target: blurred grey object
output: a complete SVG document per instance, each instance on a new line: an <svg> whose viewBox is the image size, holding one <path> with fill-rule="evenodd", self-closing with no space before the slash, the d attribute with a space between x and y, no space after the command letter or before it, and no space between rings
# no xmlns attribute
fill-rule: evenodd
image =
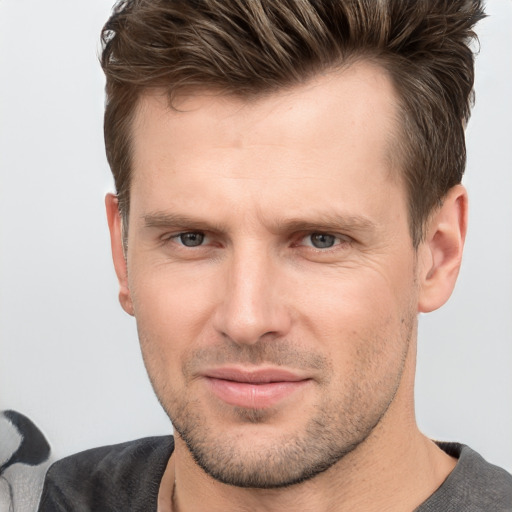
<svg viewBox="0 0 512 512"><path fill-rule="evenodd" d="M0 412L0 512L31 512L36 511L41 493L45 474L51 462L50 453L50 446L44 435L30 419L15 411L8 410Z"/></svg>

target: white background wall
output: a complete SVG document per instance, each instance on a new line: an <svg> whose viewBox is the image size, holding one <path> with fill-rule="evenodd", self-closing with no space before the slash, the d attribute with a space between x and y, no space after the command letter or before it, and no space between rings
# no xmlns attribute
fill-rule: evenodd
<svg viewBox="0 0 512 512"><path fill-rule="evenodd" d="M0 408L14 408L30 416L46 433L57 457L97 445L168 432L172 428L152 393L140 357L134 322L117 304L117 287L111 263L102 197L112 186L102 142L103 78L97 61L98 34L111 9L112 0L0 0ZM512 470L512 1L488 0L489 18L478 27L482 50L477 62L477 102L468 131L468 167L465 182L470 192L471 212L467 250L458 286L448 306L421 319L417 393L418 423L433 438L463 441L481 452L489 460Z"/></svg>

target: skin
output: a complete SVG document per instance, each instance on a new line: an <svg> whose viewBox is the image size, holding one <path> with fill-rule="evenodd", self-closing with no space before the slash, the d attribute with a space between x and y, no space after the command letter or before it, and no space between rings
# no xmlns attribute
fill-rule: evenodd
<svg viewBox="0 0 512 512"><path fill-rule="evenodd" d="M160 510L197 510L226 511L255 510L331 511L414 510L442 483L456 463L420 433L415 423L413 398L417 314L439 308L449 298L459 269L466 226L467 200L463 186L454 187L430 220L425 240L415 251L409 232L406 194L397 169L391 168L397 101L388 76L376 66L360 62L344 69L320 76L304 85L250 101L203 92L180 97L173 111L162 93L142 96L133 126L133 176L126 255L123 251L120 217L115 196L108 195L106 202L122 308L136 317L143 356L154 389L175 427L176 448L163 481L159 498ZM243 370L283 368L304 379L304 385L272 405L237 407L218 398L204 376L205 370L227 365ZM184 240L203 238L201 245L186 247ZM313 246L319 239L333 246L321 248Z"/></svg>

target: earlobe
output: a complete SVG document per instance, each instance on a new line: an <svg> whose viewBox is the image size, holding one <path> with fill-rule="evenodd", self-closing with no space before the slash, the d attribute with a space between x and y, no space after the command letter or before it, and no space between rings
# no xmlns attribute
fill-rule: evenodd
<svg viewBox="0 0 512 512"><path fill-rule="evenodd" d="M448 300L454 288L461 264L463 248L467 229L467 218L468 206L467 193L463 185L456 185L447 194L442 205L433 215L428 225L427 233L424 241L419 248L419 258L418 275L420 290L418 312L429 312L439 308Z"/></svg>
<svg viewBox="0 0 512 512"><path fill-rule="evenodd" d="M106 211L110 234L112 255L114 265L120 288L119 291L119 300L124 310L129 314L133 316L134 314L132 301L128 283L127 272L127 267L123 244L122 221L118 206L118 200L115 195L108 193L105 199Z"/></svg>

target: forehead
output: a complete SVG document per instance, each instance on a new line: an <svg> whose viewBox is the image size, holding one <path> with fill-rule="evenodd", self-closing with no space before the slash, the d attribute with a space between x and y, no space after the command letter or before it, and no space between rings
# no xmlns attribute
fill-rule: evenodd
<svg viewBox="0 0 512 512"><path fill-rule="evenodd" d="M326 197L350 203L350 195L363 188L370 194L386 194L384 183L392 181L391 154L396 133L397 103L392 85L384 70L367 62L359 62L346 68L321 75L302 85L250 100L205 91L178 97L171 107L165 93L146 94L140 99L133 126L133 168L132 191L137 190L142 201L150 196L153 204L189 203L215 195L216 201L238 197L237 207L241 208L257 196L260 209L278 199L263 192L271 188L286 192L287 204L292 208L300 208L304 203L317 201L319 183L324 185ZM182 193L189 189L190 202ZM140 205L147 209L150 204Z"/></svg>
<svg viewBox="0 0 512 512"><path fill-rule="evenodd" d="M182 92L174 97L171 104L166 92L161 90L142 94L137 104L132 129L136 156L141 145L147 143L146 137L140 137L141 132L154 131L153 135L167 136L161 126L173 124L180 144L192 145L201 135L208 135L207 143L222 138L223 144L230 135L234 145L250 144L257 136L261 139L264 134L257 129L267 124L278 129L267 131L267 138L277 142L288 137L290 124L299 128L304 138L311 138L312 132L308 127L313 128L319 142L326 139L322 136L328 131L333 136L332 128L343 128L345 139L349 139L349 131L357 134L358 128L366 129L368 136L383 135L391 141L395 134L397 103L394 89L386 71L381 67L368 61L357 61L351 65L315 76L302 85L285 88L274 93L262 94L249 98L225 95L214 90L197 90L190 93ZM191 139L189 132L194 132L198 136ZM378 130L370 130L372 124ZM211 130L214 126L220 130ZM154 142L160 142L160 136Z"/></svg>

